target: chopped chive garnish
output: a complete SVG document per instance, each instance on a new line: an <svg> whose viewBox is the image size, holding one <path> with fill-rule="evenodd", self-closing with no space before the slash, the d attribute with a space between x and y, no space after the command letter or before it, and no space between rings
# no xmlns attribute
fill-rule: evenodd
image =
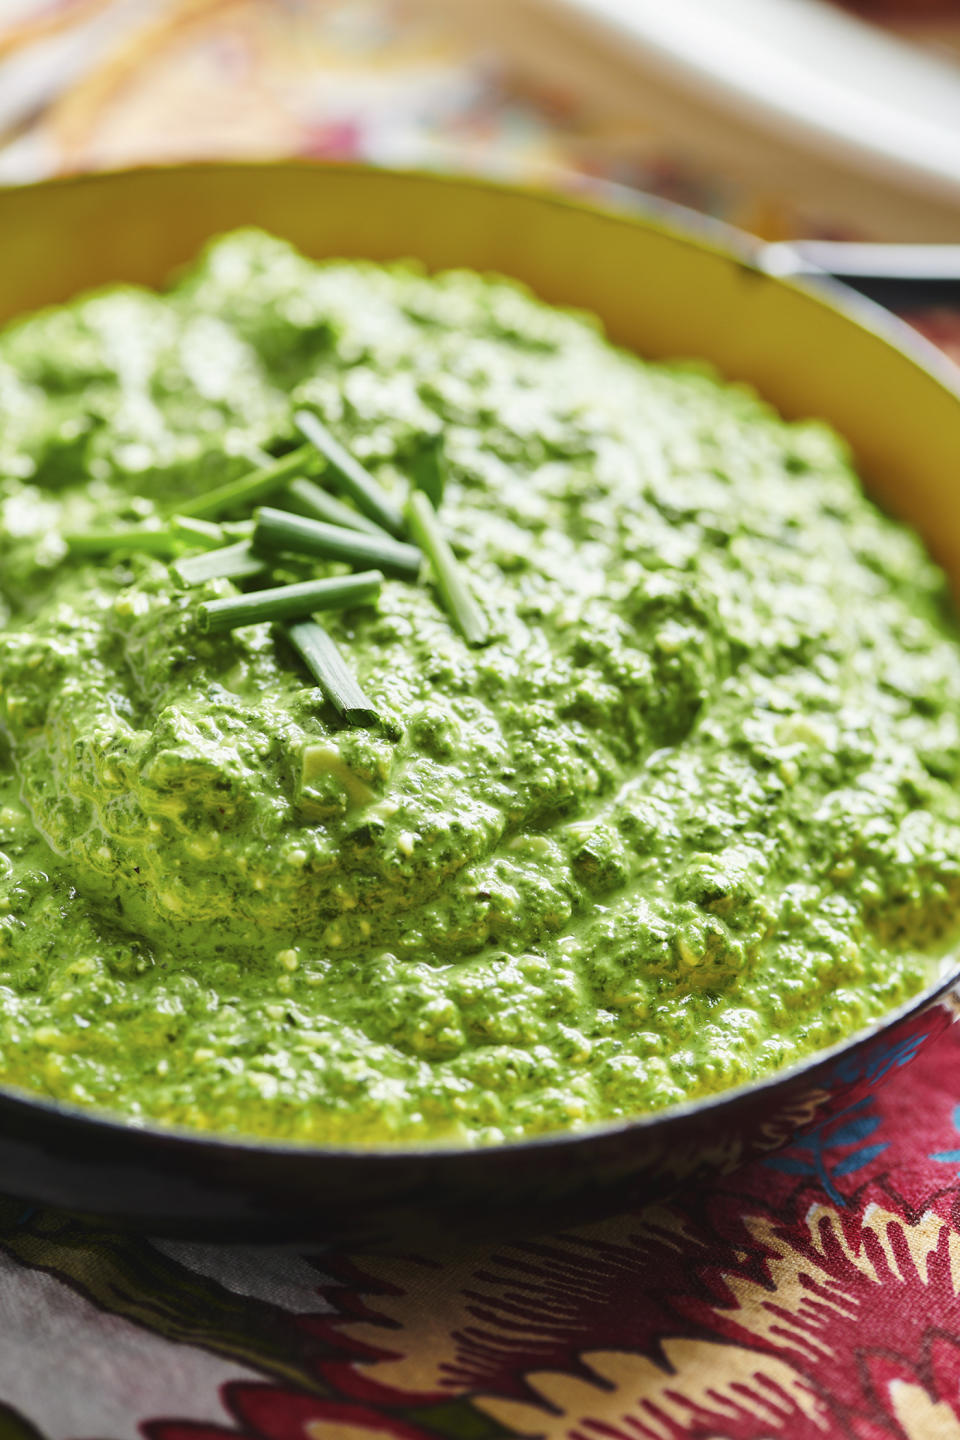
<svg viewBox="0 0 960 1440"><path fill-rule="evenodd" d="M381 535L386 533L382 528L366 516L329 494L313 481L305 478L296 478L288 485L283 498L289 502L289 508L313 519L350 528L370 534Z"/></svg>
<svg viewBox="0 0 960 1440"><path fill-rule="evenodd" d="M263 560L253 554L250 542L245 540L232 545L179 559L171 567L184 586L194 586L213 579L224 578L234 580L250 578L264 573L267 567Z"/></svg>
<svg viewBox="0 0 960 1440"><path fill-rule="evenodd" d="M224 545L226 537L222 527L214 523L195 517L176 514L170 517L170 528L174 535L193 548L211 549Z"/></svg>
<svg viewBox="0 0 960 1440"><path fill-rule="evenodd" d="M177 514L189 517L211 518L241 506L252 504L267 497L285 484L293 472L313 462L316 453L312 445L306 444L274 461L177 506Z"/></svg>
<svg viewBox="0 0 960 1440"><path fill-rule="evenodd" d="M435 509L439 509L444 495L447 470L443 438L442 434L423 436L420 448L410 467L410 473L414 486L427 494Z"/></svg>
<svg viewBox="0 0 960 1440"><path fill-rule="evenodd" d="M325 523L270 507L257 510L253 544L255 551L274 555L288 551L351 564L375 566L387 574L410 580L417 579L423 557L416 547L396 540L386 534L370 535L341 526Z"/></svg>
<svg viewBox="0 0 960 1440"><path fill-rule="evenodd" d="M234 521L223 521L220 526L226 540L239 540L252 538L254 523L252 519L245 519Z"/></svg>
<svg viewBox="0 0 960 1440"><path fill-rule="evenodd" d="M135 552L167 557L176 553L179 547L176 537L170 529L150 529L143 527L97 532L85 532L66 535L64 539L71 553L78 555L100 556L120 552Z"/></svg>
<svg viewBox="0 0 960 1440"><path fill-rule="evenodd" d="M431 563L438 588L445 607L454 625L471 645L480 646L489 640L489 626L470 590L464 573L441 530L433 506L424 492L414 489L409 496L405 512L410 533Z"/></svg>
<svg viewBox="0 0 960 1440"><path fill-rule="evenodd" d="M316 622L308 620L289 626L286 632L289 639L317 681L325 696L347 723L354 725L365 725L376 723L378 717L375 709L360 687L328 633Z"/></svg>
<svg viewBox="0 0 960 1440"><path fill-rule="evenodd" d="M346 576L297 583L231 597L201 602L197 608L199 627L206 632L219 632L267 621L302 619L321 609L339 609L371 602L379 595L383 577L379 571L374 570Z"/></svg>
<svg viewBox="0 0 960 1440"><path fill-rule="evenodd" d="M339 484L361 511L381 527L401 539L405 533L403 517L375 480L340 444L313 413L301 410L295 413L294 420L301 431L330 464Z"/></svg>

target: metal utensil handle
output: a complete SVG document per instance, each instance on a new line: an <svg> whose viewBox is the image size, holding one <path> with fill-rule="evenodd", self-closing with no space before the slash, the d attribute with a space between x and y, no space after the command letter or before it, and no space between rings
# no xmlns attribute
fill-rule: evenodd
<svg viewBox="0 0 960 1440"><path fill-rule="evenodd" d="M801 240L768 244L760 253L760 265L769 273L785 277L832 276L882 304L896 308L960 303L960 244L886 243L840 242L821 240Z"/></svg>

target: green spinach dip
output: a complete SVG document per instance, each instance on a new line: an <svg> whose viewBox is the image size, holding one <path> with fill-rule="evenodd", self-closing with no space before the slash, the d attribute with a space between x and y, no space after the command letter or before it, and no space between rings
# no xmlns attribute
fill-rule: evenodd
<svg viewBox="0 0 960 1440"><path fill-rule="evenodd" d="M322 1143L488 1143L647 1112L766 1074L851 1033L924 986L955 944L960 886L960 653L941 575L916 540L866 500L842 442L820 423L786 424L751 392L694 365L647 364L610 346L591 318L547 308L514 284L461 271L430 278L413 266L310 262L273 237L248 230L217 241L165 295L123 286L17 321L0 335L0 760L0 1081L145 1122ZM378 602L323 618L381 719L364 729L344 725L282 635L265 623L207 636L197 628L197 602L237 593L225 578L187 589L162 554L74 555L67 534L150 526L193 498L300 444L292 415L311 410L399 502L417 469L443 455L445 528L490 627L490 644L470 648L454 630L431 581L386 580ZM318 561L300 577L343 574L346 567ZM318 452L313 480L331 484Z"/></svg>

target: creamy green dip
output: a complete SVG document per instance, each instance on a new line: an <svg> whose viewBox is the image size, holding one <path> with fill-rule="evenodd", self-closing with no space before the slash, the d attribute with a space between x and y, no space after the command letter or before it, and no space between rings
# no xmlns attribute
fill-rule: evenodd
<svg viewBox="0 0 960 1440"><path fill-rule="evenodd" d="M0 836L0 1081L145 1121L318 1142L490 1142L650 1111L768 1073L847 1035L925 985L955 940L960 881L960 648L946 609L944 580L915 539L865 500L842 443L820 423L786 424L752 394L694 366L648 365L611 347L590 319L549 309L506 281L351 263L315 264L260 232L223 238L165 295L115 288L17 322L0 336L0 717L4 738ZM378 603L324 619L384 723L345 728L283 638L266 625L201 637L196 602L234 592L224 579L188 591L159 557L73 558L65 533L139 524L297 444L292 412L311 408L396 497L440 444L448 476L442 518L493 632L490 645L470 649L453 629L430 581L387 580Z"/></svg>

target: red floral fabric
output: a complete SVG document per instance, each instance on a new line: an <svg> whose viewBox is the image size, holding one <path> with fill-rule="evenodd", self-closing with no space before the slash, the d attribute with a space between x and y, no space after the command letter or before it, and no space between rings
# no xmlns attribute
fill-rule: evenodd
<svg viewBox="0 0 960 1440"><path fill-rule="evenodd" d="M915 1059L901 1053L880 1089L785 1149L704 1190L568 1232L511 1240L464 1255L434 1251L400 1256L306 1255L311 1280L299 1308L236 1294L204 1272L203 1253L181 1246L175 1258L137 1236L96 1236L49 1212L10 1213L0 1229L0 1252L80 1292L89 1308L89 1326L105 1345L111 1324L145 1326L168 1341L171 1371L183 1344L244 1366L246 1377L212 1386L204 1419L170 1407L130 1412L144 1440L361 1440L385 1434L399 1440L513 1440L536 1435L558 1440L874 1440L955 1440L960 1434L960 1026ZM267 1250L253 1261L261 1283L286 1262ZM44 1406L39 1397L33 1412L11 1412L11 1423L40 1427ZM5 1348L0 1342L0 1400L8 1381Z"/></svg>

